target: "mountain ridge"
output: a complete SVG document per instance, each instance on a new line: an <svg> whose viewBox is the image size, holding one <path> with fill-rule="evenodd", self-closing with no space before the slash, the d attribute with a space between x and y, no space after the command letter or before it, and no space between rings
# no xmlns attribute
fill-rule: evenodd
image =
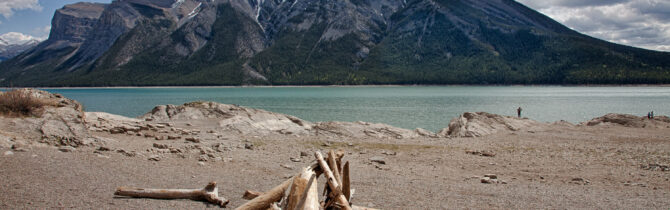
<svg viewBox="0 0 670 210"><path fill-rule="evenodd" d="M670 53L652 51L611 43L584 35L570 29L538 12L512 0L416 0L408 1L394 0L316 1L270 0L245 1L239 0L163 0L159 1L123 0L107 4L75 4L56 11L51 37L38 47L0 65L0 85L7 85L10 80L16 85L43 86L110 86L129 85L144 86L167 85L334 85L387 84L643 84L670 83ZM56 23L63 20L73 21L74 34Z"/></svg>

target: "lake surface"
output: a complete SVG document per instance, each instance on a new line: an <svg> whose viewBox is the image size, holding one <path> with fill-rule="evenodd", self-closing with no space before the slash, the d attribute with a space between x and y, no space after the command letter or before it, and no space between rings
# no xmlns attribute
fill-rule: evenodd
<svg viewBox="0 0 670 210"><path fill-rule="evenodd" d="M544 86L429 86L376 87L225 87L181 88L86 88L64 89L44 89L51 92L58 93L82 103L87 111L100 111L132 117L136 117L148 112L157 105L170 104L177 105L192 101L212 101L263 109L296 116L309 121L356 121L379 122L410 129L420 127L433 131L437 131L447 126L450 120L464 112L473 111L484 111L498 114L514 116L519 105L523 108L523 116L540 121L547 122L565 120L575 123L585 121L609 113L624 113L642 116L653 110L656 115L670 115L670 87L578 87Z"/></svg>

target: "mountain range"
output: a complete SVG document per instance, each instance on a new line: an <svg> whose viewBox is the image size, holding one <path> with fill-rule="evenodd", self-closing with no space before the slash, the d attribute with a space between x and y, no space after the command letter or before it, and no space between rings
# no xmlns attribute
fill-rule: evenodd
<svg viewBox="0 0 670 210"><path fill-rule="evenodd" d="M9 43L11 42L5 40L0 37L0 62L11 58L33 47L37 46L40 42L39 40L35 40L35 39L22 43Z"/></svg>
<svg viewBox="0 0 670 210"><path fill-rule="evenodd" d="M79 3L65 6L54 14L49 39L21 54L0 64L0 85L30 86L215 85L349 85L372 84L647 84L670 83L670 53L647 50L611 43L581 34L513 0L208 0L115 0L111 4Z"/></svg>

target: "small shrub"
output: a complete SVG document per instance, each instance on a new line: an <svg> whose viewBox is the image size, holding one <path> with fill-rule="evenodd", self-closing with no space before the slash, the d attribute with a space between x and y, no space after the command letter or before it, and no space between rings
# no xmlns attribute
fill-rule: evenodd
<svg viewBox="0 0 670 210"><path fill-rule="evenodd" d="M0 94L0 114L3 115L13 117L33 116L37 115L36 111L46 105L50 105L45 100L39 99L31 96L29 92L25 91L15 90L11 90Z"/></svg>

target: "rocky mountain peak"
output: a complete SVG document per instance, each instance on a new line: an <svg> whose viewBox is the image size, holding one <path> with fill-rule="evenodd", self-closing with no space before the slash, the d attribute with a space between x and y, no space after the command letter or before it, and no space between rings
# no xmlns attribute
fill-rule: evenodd
<svg viewBox="0 0 670 210"><path fill-rule="evenodd" d="M117 0L108 5L84 3L66 6L55 13L50 39L35 49L1 65L0 78L12 79L14 84L45 85L230 85L259 84L282 85L371 84L527 84L606 83L661 83L670 81L670 53L657 52L609 43L580 34L541 14L513 0L357 0L353 1L303 0ZM40 72L40 79L25 75L26 71Z"/></svg>

